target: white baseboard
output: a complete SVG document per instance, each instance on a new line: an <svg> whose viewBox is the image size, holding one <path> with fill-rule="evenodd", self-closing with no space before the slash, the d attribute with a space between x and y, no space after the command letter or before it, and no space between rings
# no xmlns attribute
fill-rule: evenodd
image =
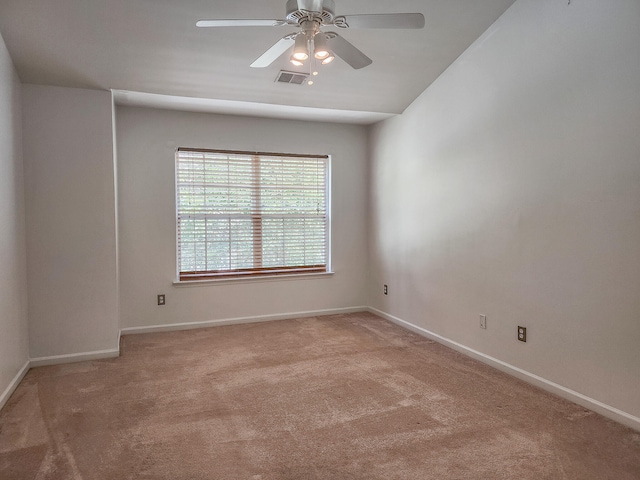
<svg viewBox="0 0 640 480"><path fill-rule="evenodd" d="M4 391L0 396L0 410L2 409L9 399L30 368L30 362L28 359L23 366L12 380Z"/></svg>
<svg viewBox="0 0 640 480"><path fill-rule="evenodd" d="M310 311L258 316L244 317L240 317L225 319L200 322L178 323L174 324L147 326L121 328L121 335L151 333L204 328L226 325L232 325L254 323L309 317L353 313L366 311L370 310L365 305L359 307L355 307Z"/></svg>
<svg viewBox="0 0 640 480"><path fill-rule="evenodd" d="M89 352L84 352L71 354L42 357L32 358L30 362L31 366L32 367L46 366L53 365L85 361L92 360L96 360L114 358L118 357L120 353L119 348L113 349Z"/></svg>
<svg viewBox="0 0 640 480"><path fill-rule="evenodd" d="M463 345L459 343L372 307L367 310L400 326L437 342L484 363L535 386L589 409L615 421L634 429L640 431L640 418L582 394L546 379Z"/></svg>

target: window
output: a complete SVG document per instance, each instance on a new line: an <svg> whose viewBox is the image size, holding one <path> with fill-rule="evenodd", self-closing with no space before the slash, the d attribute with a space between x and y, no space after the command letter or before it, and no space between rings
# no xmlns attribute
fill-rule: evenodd
<svg viewBox="0 0 640 480"><path fill-rule="evenodd" d="M329 207L328 183L329 156L299 155L206 150L179 148L176 154L177 257L179 281L215 279L234 277L328 272Z"/></svg>

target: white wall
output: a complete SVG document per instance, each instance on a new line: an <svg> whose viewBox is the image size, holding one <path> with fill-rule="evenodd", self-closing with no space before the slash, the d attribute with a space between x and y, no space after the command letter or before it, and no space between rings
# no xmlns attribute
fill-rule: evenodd
<svg viewBox="0 0 640 480"><path fill-rule="evenodd" d="M109 92L30 85L23 85L23 125L26 197L30 343L31 358L35 358L116 349L118 332L116 265L116 246L112 117L111 96Z"/></svg>
<svg viewBox="0 0 640 480"><path fill-rule="evenodd" d="M28 348L26 260L24 193L23 178L21 108L21 85L1 36L0 39L0 266L0 408L6 397L7 389L29 359Z"/></svg>
<svg viewBox="0 0 640 480"><path fill-rule="evenodd" d="M122 328L207 321L365 306L367 265L366 236L366 128L355 126L226 116L126 107L117 107L119 211L120 301ZM175 148L179 146L273 152L323 154L332 154L332 244L333 276L300 280L286 279L238 282L194 287L177 287L172 284L176 277L175 214ZM156 294L166 293L167 306L156 306Z"/></svg>
<svg viewBox="0 0 640 480"><path fill-rule="evenodd" d="M640 2L633 0L600 1L520 0L399 117L380 124L372 134L371 256L372 260L371 302L375 307L408 322L640 418L640 27ZM516 342L516 325L528 326L528 343ZM488 315L488 330L479 329L478 314ZM388 283L390 295L382 296L382 283Z"/></svg>

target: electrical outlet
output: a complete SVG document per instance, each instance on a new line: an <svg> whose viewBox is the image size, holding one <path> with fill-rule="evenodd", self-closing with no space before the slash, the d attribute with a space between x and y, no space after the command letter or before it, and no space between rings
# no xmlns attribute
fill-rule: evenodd
<svg viewBox="0 0 640 480"><path fill-rule="evenodd" d="M522 342L526 342L526 327L518 326L518 331L517 329L518 334L517 336L518 340Z"/></svg>
<svg viewBox="0 0 640 480"><path fill-rule="evenodd" d="M388 286L385 284L383 288L384 295L388 295Z"/></svg>
<svg viewBox="0 0 640 480"><path fill-rule="evenodd" d="M487 328L487 323L486 325L487 318L486 320L486 315L480 315L480 328L485 329Z"/></svg>
<svg viewBox="0 0 640 480"><path fill-rule="evenodd" d="M157 295L157 304L161 306L162 306L166 304L165 299L165 294L161 294Z"/></svg>

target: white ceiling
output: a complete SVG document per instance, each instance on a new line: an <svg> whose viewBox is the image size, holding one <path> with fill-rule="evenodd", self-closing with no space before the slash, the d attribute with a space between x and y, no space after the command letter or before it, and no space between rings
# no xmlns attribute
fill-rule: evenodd
<svg viewBox="0 0 640 480"><path fill-rule="evenodd" d="M423 13L427 23L423 30L346 30L339 33L374 60L373 65L356 71L340 60L319 68L320 73L312 87L273 83L279 70L296 70L285 55L263 70L248 65L285 34L296 31L294 27L195 28L197 19L248 18L281 19L285 17L285 0L0 0L0 30L22 82L60 86L114 90L119 103L231 113L369 123L400 113L512 4L515 0L336 0L336 15L367 13Z"/></svg>

